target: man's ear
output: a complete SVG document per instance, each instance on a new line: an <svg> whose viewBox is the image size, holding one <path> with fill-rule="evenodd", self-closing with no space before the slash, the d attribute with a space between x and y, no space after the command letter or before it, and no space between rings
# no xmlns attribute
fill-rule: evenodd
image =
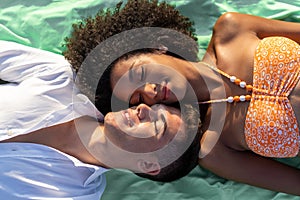
<svg viewBox="0 0 300 200"><path fill-rule="evenodd" d="M138 167L142 173L148 174L151 175L156 175L160 173L161 168L159 163L157 162L150 162L143 160L139 160L138 163Z"/></svg>

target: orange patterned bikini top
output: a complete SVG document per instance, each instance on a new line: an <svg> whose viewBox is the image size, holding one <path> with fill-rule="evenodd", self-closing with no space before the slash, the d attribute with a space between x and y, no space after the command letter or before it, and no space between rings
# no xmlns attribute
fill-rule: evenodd
<svg viewBox="0 0 300 200"><path fill-rule="evenodd" d="M254 58L253 84L252 95L247 113L245 124L245 137L247 144L252 151L263 156L270 157L293 157L297 155L299 151L300 141L298 123L288 98L289 95L296 85L299 79L300 63L300 46L296 42L284 37L269 37L263 39L259 44L256 50Z"/></svg>
<svg viewBox="0 0 300 200"><path fill-rule="evenodd" d="M294 157L299 153L300 140L298 124L293 110L288 98L289 95L296 85L300 77L300 46L296 42L284 37L269 37L261 40L256 49L254 57L253 85L249 85L245 82L233 76L231 76L218 68L203 62L202 63L213 70L228 78L233 83L246 90L249 94L238 96L230 97L223 99L214 99L196 103L201 104L206 104L222 102L226 102L230 103L237 102L250 101L246 117L244 130L245 134L245 139L248 146L253 152L266 157L275 157L279 158L286 157Z"/></svg>

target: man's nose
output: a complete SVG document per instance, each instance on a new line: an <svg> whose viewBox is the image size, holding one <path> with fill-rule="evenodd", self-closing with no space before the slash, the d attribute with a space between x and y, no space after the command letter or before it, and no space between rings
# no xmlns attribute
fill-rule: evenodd
<svg viewBox="0 0 300 200"><path fill-rule="evenodd" d="M134 109L137 111L139 119L142 121L149 121L151 120L150 115L151 109L148 105L144 104L140 104Z"/></svg>

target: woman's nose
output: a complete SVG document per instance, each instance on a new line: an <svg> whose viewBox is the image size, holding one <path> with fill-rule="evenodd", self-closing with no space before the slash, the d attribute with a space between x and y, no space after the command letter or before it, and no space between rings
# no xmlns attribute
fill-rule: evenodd
<svg viewBox="0 0 300 200"><path fill-rule="evenodd" d="M157 94L157 88L156 84L150 83L146 83L144 87L144 93L150 98L154 98Z"/></svg>

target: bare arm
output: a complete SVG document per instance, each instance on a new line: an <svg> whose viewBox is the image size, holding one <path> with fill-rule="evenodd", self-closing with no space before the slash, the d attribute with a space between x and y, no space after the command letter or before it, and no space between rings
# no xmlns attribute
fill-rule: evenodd
<svg viewBox="0 0 300 200"><path fill-rule="evenodd" d="M300 44L300 23L282 21L278 20L274 20L246 14L236 13L229 12L222 15L217 21L214 27L214 31L221 34L225 32L227 35L228 33L235 34L241 34L249 32L254 34L261 39L265 37L272 36L281 36L288 37Z"/></svg>
<svg viewBox="0 0 300 200"><path fill-rule="evenodd" d="M276 161L269 158L262 157L251 152L245 151L238 151L230 149L218 143L210 154L204 158L199 160L199 164L205 168L222 177L228 179L271 190L279 192L289 193L295 195L300 195L300 169L294 168Z"/></svg>

